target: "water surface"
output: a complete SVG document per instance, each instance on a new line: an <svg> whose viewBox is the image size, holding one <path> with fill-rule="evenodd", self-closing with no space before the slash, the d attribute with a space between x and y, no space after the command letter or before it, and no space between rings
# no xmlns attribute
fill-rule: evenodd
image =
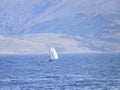
<svg viewBox="0 0 120 90"><path fill-rule="evenodd" d="M43 55L45 54L37 55L0 55L0 90L120 90L120 53L86 53L88 54L82 53L84 54L61 54L59 55L59 59L52 62L48 62L49 55Z"/></svg>

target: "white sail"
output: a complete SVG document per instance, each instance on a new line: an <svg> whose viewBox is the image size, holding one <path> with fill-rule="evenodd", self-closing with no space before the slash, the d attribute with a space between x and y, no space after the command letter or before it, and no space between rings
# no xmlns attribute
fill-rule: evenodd
<svg viewBox="0 0 120 90"><path fill-rule="evenodd" d="M55 49L53 48L49 49L51 50L51 59L58 59L58 55Z"/></svg>

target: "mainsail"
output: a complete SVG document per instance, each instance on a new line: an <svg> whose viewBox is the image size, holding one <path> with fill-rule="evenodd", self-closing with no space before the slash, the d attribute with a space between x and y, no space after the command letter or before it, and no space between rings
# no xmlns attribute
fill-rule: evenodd
<svg viewBox="0 0 120 90"><path fill-rule="evenodd" d="M55 49L53 48L49 49L51 50L51 59L58 59L58 55Z"/></svg>

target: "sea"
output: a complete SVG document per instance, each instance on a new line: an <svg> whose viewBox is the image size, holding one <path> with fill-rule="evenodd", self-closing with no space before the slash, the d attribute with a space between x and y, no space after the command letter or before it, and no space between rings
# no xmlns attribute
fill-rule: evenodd
<svg viewBox="0 0 120 90"><path fill-rule="evenodd" d="M54 60L51 62L48 61L50 55L46 54L25 54L7 55L0 55L0 90L120 90L120 53L84 53L74 54L70 53L72 54L59 54L59 58L58 60Z"/></svg>

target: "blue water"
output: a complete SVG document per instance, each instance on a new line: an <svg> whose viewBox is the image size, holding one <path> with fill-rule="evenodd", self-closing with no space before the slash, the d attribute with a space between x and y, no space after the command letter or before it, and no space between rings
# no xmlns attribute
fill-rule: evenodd
<svg viewBox="0 0 120 90"><path fill-rule="evenodd" d="M44 54L38 55L0 55L0 90L120 90L120 53L94 53L88 54L90 53L84 54L61 54L59 55L59 59L52 62L48 62L49 55L42 55Z"/></svg>

